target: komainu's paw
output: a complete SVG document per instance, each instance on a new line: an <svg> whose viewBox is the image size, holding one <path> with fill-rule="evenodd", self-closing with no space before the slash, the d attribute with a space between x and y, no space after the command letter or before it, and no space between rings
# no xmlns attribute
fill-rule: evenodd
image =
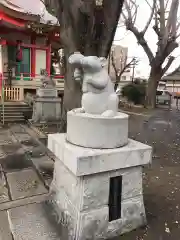
<svg viewBox="0 0 180 240"><path fill-rule="evenodd" d="M101 116L108 117L114 117L116 114L117 113L112 110L107 110L101 114L103 115Z"/></svg>
<svg viewBox="0 0 180 240"><path fill-rule="evenodd" d="M85 113L85 110L83 108L80 108L72 110L76 113Z"/></svg>

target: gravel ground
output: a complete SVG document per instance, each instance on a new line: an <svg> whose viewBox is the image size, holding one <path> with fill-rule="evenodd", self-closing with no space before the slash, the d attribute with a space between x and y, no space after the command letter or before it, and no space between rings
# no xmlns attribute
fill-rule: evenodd
<svg viewBox="0 0 180 240"><path fill-rule="evenodd" d="M127 240L179 240L180 238L180 160L180 111L172 110L173 111L160 110L156 110L149 118L144 116L134 115L130 116L129 126L130 130L130 137L137 140L153 146L153 163L151 167L144 169L144 198L146 211L147 215L148 225L142 228L115 239Z"/></svg>

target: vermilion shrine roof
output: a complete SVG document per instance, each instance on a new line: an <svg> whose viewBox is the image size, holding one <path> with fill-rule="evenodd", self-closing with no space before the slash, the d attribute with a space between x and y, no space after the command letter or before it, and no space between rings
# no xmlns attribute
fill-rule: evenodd
<svg viewBox="0 0 180 240"><path fill-rule="evenodd" d="M12 41L11 31L21 31L25 32L30 35L34 33L40 36L48 36L51 41L52 47L58 49L60 45L59 30L59 24L57 18L53 16L47 11L45 6L41 0L0 0L0 27L1 33L0 38Z"/></svg>
<svg viewBox="0 0 180 240"><path fill-rule="evenodd" d="M1 0L0 2L1 6L13 11L11 12L14 12L19 13L18 17L21 18L21 14L24 15L30 16L36 18L34 19L39 19L40 23L45 24L50 24L54 25L58 24L57 18L53 16L46 10L45 6L41 0Z"/></svg>

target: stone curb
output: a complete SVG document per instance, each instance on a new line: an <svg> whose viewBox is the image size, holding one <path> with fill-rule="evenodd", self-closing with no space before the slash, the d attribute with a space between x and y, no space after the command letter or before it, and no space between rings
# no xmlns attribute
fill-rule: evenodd
<svg viewBox="0 0 180 240"><path fill-rule="evenodd" d="M120 110L121 112L131 115L135 115L140 116L149 117L152 115L150 114L145 114L133 112L128 111Z"/></svg>
<svg viewBox="0 0 180 240"><path fill-rule="evenodd" d="M5 202L0 204L0 211L2 211L14 208L21 206L27 205L30 204L39 203L44 201L48 199L49 193L44 193L46 194L40 194L38 195L25 198L12 201Z"/></svg>

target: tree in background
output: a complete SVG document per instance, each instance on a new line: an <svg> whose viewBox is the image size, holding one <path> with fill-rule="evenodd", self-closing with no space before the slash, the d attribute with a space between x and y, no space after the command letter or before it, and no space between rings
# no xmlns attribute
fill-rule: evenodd
<svg viewBox="0 0 180 240"><path fill-rule="evenodd" d="M125 0L124 8L125 8L122 15L125 23L126 29L132 32L136 38L139 45L141 45L145 52L148 58L149 62L151 68L149 77L147 90L146 95L146 101L147 105L153 108L156 106L156 91L159 81L169 68L174 60L174 58L171 54L178 46L177 39L179 36L178 32L180 25L178 18L179 0L160 0L146 1L150 9L150 14L144 27L141 31L136 25L136 21L138 14L140 15L142 13L138 13L138 5L136 0ZM154 54L147 41L145 37L147 30L151 25L158 39L157 44L157 50L155 54Z"/></svg>
<svg viewBox="0 0 180 240"><path fill-rule="evenodd" d="M130 83L126 85L122 88L122 96L127 98L128 100L128 101L132 102L136 105L139 104L143 104L144 106L144 101L146 93L146 83L144 82L138 81L134 81L136 82Z"/></svg>
<svg viewBox="0 0 180 240"><path fill-rule="evenodd" d="M114 88L115 92L117 90L119 83L123 74L124 73L129 70L130 72L130 68L134 67L138 62L138 59L135 57L133 57L128 63L127 58L127 54L125 57L123 53L121 54L120 52L120 57L119 55L117 59L115 55L115 51L113 48L110 53L110 57L115 74L115 79L116 77Z"/></svg>
<svg viewBox="0 0 180 240"><path fill-rule="evenodd" d="M73 79L73 74L72 67L68 63L68 57L74 52L78 51L85 55L95 55L101 57L107 57L109 53L114 37L118 23L124 0L56 0L44 0L45 5L49 12L56 16L60 24L60 39L64 49L65 53L65 63L66 71L65 75L64 96L64 105L65 111L67 111L80 106L81 92L79 84L75 83Z"/></svg>

